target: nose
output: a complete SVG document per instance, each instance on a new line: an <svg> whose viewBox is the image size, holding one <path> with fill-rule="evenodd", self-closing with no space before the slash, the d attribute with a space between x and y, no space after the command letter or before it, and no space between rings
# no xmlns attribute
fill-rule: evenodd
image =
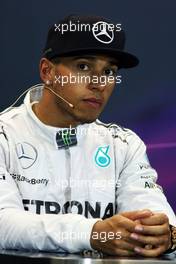
<svg viewBox="0 0 176 264"><path fill-rule="evenodd" d="M96 90L95 89L100 91L103 92L106 86L106 76L102 76L102 74L98 73L94 74L93 74L89 77L91 77L90 79L90 83L88 84L88 88L92 90Z"/></svg>

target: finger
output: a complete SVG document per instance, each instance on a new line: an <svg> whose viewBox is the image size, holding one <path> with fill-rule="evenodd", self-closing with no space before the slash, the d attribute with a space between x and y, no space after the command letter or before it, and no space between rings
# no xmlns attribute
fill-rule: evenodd
<svg viewBox="0 0 176 264"><path fill-rule="evenodd" d="M145 236L134 233L133 233L129 236L133 239L144 244L145 246L146 244L153 245L161 245L163 244L168 245L169 241L169 236L167 235L155 236L157 237L153 236Z"/></svg>
<svg viewBox="0 0 176 264"><path fill-rule="evenodd" d="M147 257L156 257L160 255L166 251L166 247L164 245L160 245L162 246L152 249L149 250L145 248L138 248L138 247L134 249L136 253L138 253L140 255Z"/></svg>
<svg viewBox="0 0 176 264"><path fill-rule="evenodd" d="M133 248L136 247L142 247L143 245L142 243L131 238L130 237L131 233L125 230L124 229L121 233L121 239L119 241L121 244L121 241L124 241L133 246Z"/></svg>
<svg viewBox="0 0 176 264"><path fill-rule="evenodd" d="M116 216L112 217L113 224L116 226L118 232L119 228L122 228L127 231L131 233L132 232L134 232L135 225L134 221L131 220L121 215L118 215L117 219Z"/></svg>
<svg viewBox="0 0 176 264"><path fill-rule="evenodd" d="M137 247L142 247L142 244L135 241L134 241L131 243L127 241L123 240L117 242L115 242L115 245L118 246L116 247L120 249L129 251L129 250L134 252L134 248Z"/></svg>
<svg viewBox="0 0 176 264"><path fill-rule="evenodd" d="M134 253L134 247L133 249L129 249L129 247L127 250L119 248L117 244L115 243L112 244L106 243L106 246L104 247L102 247L98 250L100 251L107 254L111 255L126 256L135 256L137 255L135 251Z"/></svg>
<svg viewBox="0 0 176 264"><path fill-rule="evenodd" d="M125 212L120 215L122 215L127 218L132 219L130 220L135 220L143 218L152 216L154 214L148 209L143 209L145 210L141 210L129 212Z"/></svg>
<svg viewBox="0 0 176 264"><path fill-rule="evenodd" d="M135 247L143 247L144 245L144 244L136 240L130 238L127 238L123 240L134 246Z"/></svg>
<svg viewBox="0 0 176 264"><path fill-rule="evenodd" d="M165 214L155 213L155 214L149 217L150 218L141 219L141 224L146 225L161 225L165 223L168 223L169 222L168 218Z"/></svg>
<svg viewBox="0 0 176 264"><path fill-rule="evenodd" d="M137 225L135 228L135 232L140 233L147 235L162 235L166 234L170 232L169 224L168 223L164 223L166 224L153 226Z"/></svg>
<svg viewBox="0 0 176 264"><path fill-rule="evenodd" d="M120 240L118 237L112 240L115 240L113 241L117 246L121 247L121 243L123 243L123 241L133 246L132 247L132 248L136 247L134 246L139 247L143 245L143 244L130 238L131 232L126 231L128 230L122 229L120 235Z"/></svg>
<svg viewBox="0 0 176 264"><path fill-rule="evenodd" d="M133 251L129 249L130 250L125 250L118 248L117 248L114 253L115 253L115 255L121 256L125 257L136 256L136 251L135 253L133 249Z"/></svg>

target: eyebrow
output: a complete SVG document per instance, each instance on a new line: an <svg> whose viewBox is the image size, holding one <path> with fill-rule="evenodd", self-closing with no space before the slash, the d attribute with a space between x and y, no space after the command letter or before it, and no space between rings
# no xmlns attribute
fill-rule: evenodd
<svg viewBox="0 0 176 264"><path fill-rule="evenodd" d="M89 55L85 55L83 56L79 56L73 57L73 60L85 59L96 60L97 58L97 56ZM114 65L118 66L118 61L114 59L113 61L113 59L109 59L108 62L109 63L112 65Z"/></svg>

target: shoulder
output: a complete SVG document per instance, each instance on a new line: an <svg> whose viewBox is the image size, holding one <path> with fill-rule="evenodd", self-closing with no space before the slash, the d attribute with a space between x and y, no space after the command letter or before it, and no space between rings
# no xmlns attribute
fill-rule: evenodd
<svg viewBox="0 0 176 264"><path fill-rule="evenodd" d="M18 116L22 116L21 115L24 111L24 106L23 104L17 107L10 107L1 112L0 113L0 124L7 124L13 122L13 120L17 118Z"/></svg>
<svg viewBox="0 0 176 264"><path fill-rule="evenodd" d="M13 135L14 127L15 129L22 126L19 124L23 123L21 121L23 117L24 111L25 113L24 106L23 104L18 107L8 108L4 110L4 111L0 113L0 135L4 135L4 137L6 140L9 136L11 131ZM1 138L2 140L2 137Z"/></svg>
<svg viewBox="0 0 176 264"><path fill-rule="evenodd" d="M137 134L133 131L118 124L114 123L107 123L101 122L101 121L97 119L94 123L94 126L98 129L106 131L110 136L117 140L119 139L121 141L125 143L128 143L132 141L142 141Z"/></svg>

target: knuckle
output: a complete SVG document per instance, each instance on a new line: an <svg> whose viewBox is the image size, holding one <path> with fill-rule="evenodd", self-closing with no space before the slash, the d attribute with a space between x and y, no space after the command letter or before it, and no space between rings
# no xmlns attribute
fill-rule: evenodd
<svg viewBox="0 0 176 264"><path fill-rule="evenodd" d="M169 219L167 215L165 215L165 220L168 224L169 223Z"/></svg>
<svg viewBox="0 0 176 264"><path fill-rule="evenodd" d="M163 213L161 213L161 215L162 219L166 222L170 221L169 220L167 215Z"/></svg>
<svg viewBox="0 0 176 264"><path fill-rule="evenodd" d="M119 240L125 239L123 240L130 239L130 233L128 233L123 230L121 233L121 239Z"/></svg>
<svg viewBox="0 0 176 264"><path fill-rule="evenodd" d="M165 240L165 244L169 244L170 242L170 236L166 236Z"/></svg>
<svg viewBox="0 0 176 264"><path fill-rule="evenodd" d="M112 218L114 217L110 218L105 220L103 220L107 222L108 226L111 230L115 230L115 223L116 223L115 219Z"/></svg>
<svg viewBox="0 0 176 264"><path fill-rule="evenodd" d="M121 220L122 216L118 214L119 215L115 215L108 219L107 218L107 222L109 220L112 224L113 222L113 226L116 222L116 224L119 224L119 222L123 221Z"/></svg>
<svg viewBox="0 0 176 264"><path fill-rule="evenodd" d="M114 219L119 225L123 225L122 224L124 221L124 217L122 215L118 215L116 219Z"/></svg>
<svg viewBox="0 0 176 264"><path fill-rule="evenodd" d="M168 223L165 223L163 226L164 230L168 232L170 232L170 228Z"/></svg>

